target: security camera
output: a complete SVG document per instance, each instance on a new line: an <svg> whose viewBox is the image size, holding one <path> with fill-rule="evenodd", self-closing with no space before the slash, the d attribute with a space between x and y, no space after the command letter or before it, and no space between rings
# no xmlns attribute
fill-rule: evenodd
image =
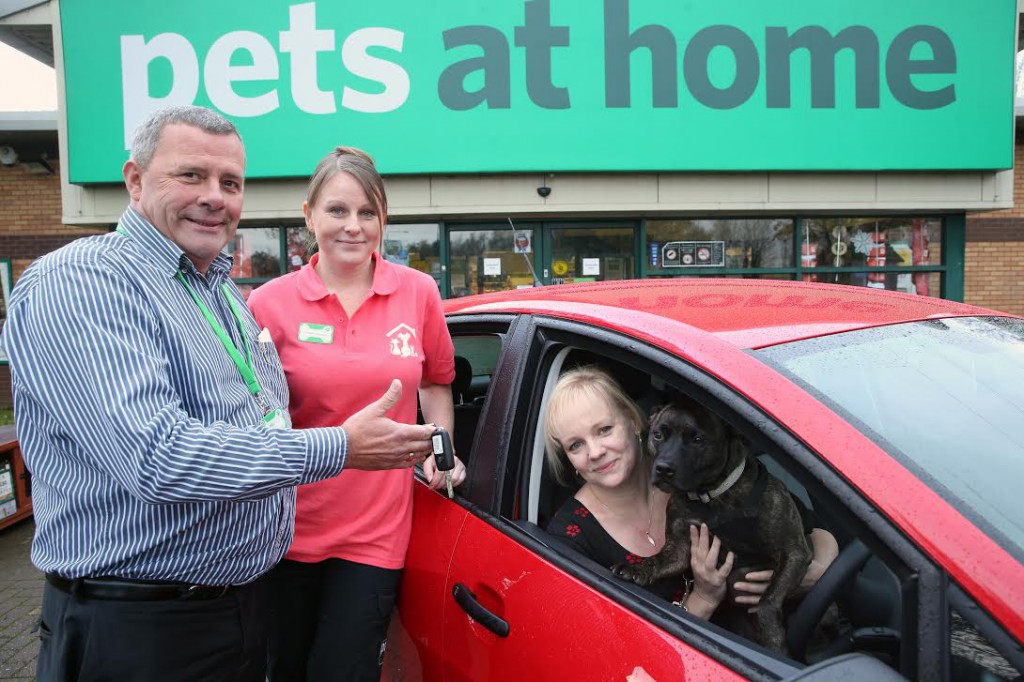
<svg viewBox="0 0 1024 682"><path fill-rule="evenodd" d="M539 196L543 198L547 198L551 193L551 188L546 186L542 186L537 188L537 192Z"/></svg>
<svg viewBox="0 0 1024 682"><path fill-rule="evenodd" d="M9 146L0 146L0 164L7 166L15 165L18 161L18 156L15 150Z"/></svg>

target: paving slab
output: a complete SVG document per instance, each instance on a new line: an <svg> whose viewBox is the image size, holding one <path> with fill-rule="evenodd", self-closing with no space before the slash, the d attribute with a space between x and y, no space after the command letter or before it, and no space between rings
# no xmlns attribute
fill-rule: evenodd
<svg viewBox="0 0 1024 682"><path fill-rule="evenodd" d="M33 680L39 643L37 634L32 632L39 617L44 580L42 575L30 562L30 547L34 529L34 522L29 518L0 531L0 680L19 682Z"/></svg>

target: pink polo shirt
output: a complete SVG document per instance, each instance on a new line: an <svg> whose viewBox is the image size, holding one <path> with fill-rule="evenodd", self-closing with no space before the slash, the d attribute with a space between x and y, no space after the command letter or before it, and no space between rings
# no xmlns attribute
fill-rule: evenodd
<svg viewBox="0 0 1024 682"><path fill-rule="evenodd" d="M290 412L295 429L341 425L348 417L383 394L394 377L402 380L403 398L387 415L400 423L417 422L417 389L421 383L450 384L454 377L454 348L444 320L438 287L428 274L386 261L374 253L375 269L371 293L350 319L335 296L329 293L314 269L318 254L302 269L268 282L253 291L247 300L260 326L269 329L282 362L290 392ZM385 568L403 568L412 525L412 470L366 471L345 469L339 476L297 488L295 537L286 557L296 561L315 562L334 557Z"/></svg>

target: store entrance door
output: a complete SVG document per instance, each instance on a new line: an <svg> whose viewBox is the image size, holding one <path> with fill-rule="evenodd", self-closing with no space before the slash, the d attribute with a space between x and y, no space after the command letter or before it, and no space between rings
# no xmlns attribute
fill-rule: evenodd
<svg viewBox="0 0 1024 682"><path fill-rule="evenodd" d="M545 261L542 278L545 283L550 284L630 279L636 276L635 248L635 229L632 225L591 227L578 225L564 226L545 224Z"/></svg>
<svg viewBox="0 0 1024 682"><path fill-rule="evenodd" d="M520 221L514 225L489 223L465 224L451 227L448 232L449 284L448 298L489 292L532 287L538 279L543 285L579 282L628 279L638 276L636 232L637 228L634 224L609 221L603 224L573 223L532 223Z"/></svg>

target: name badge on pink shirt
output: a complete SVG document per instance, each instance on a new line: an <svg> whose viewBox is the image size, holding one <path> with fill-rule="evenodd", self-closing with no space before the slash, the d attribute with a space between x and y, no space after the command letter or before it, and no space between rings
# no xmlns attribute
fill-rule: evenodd
<svg viewBox="0 0 1024 682"><path fill-rule="evenodd" d="M329 344L333 342L334 327L330 325L317 324L304 322L299 324L298 337L298 341L303 342L325 344Z"/></svg>

